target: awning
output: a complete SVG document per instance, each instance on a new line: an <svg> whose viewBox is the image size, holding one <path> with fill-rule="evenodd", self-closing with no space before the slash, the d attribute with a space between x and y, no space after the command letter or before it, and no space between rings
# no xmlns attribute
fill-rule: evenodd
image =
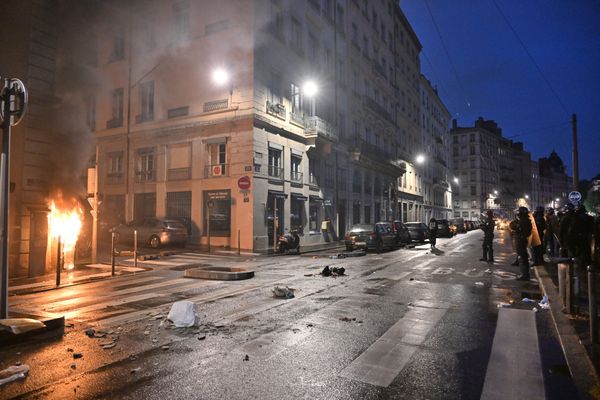
<svg viewBox="0 0 600 400"><path fill-rule="evenodd" d="M285 193L281 191L275 191L269 190L268 193L268 195L279 199L287 199L288 195Z"/></svg>
<svg viewBox="0 0 600 400"><path fill-rule="evenodd" d="M297 200L306 201L308 200L308 197L303 195L299 193L292 193L294 192L290 193L291 197Z"/></svg>
<svg viewBox="0 0 600 400"><path fill-rule="evenodd" d="M310 195L309 198L310 196L310 201L317 202L322 202L324 201L323 198L320 197L315 195Z"/></svg>

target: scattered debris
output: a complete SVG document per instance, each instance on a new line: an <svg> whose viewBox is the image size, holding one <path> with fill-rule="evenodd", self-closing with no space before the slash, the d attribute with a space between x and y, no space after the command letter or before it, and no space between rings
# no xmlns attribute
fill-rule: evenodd
<svg viewBox="0 0 600 400"><path fill-rule="evenodd" d="M146 335L150 335L150 331L144 331L144 333L142 334Z"/></svg>
<svg viewBox="0 0 600 400"><path fill-rule="evenodd" d="M161 349L167 351L165 350L169 350L170 347L167 345L165 345L161 347Z"/></svg>
<svg viewBox="0 0 600 400"><path fill-rule="evenodd" d="M72 352L75 351L71 348L67 348L66 351L68 352Z"/></svg>
<svg viewBox="0 0 600 400"><path fill-rule="evenodd" d="M141 371L141 367L136 367L138 368L131 369L130 372L132 374L136 373L140 371Z"/></svg>
<svg viewBox="0 0 600 400"><path fill-rule="evenodd" d="M473 271L473 272L477 271L477 268L472 268L471 271Z"/></svg>
<svg viewBox="0 0 600 400"><path fill-rule="evenodd" d="M89 328L84 331L84 332L88 337L93 338L95 334L95 330L93 328Z"/></svg>
<svg viewBox="0 0 600 400"><path fill-rule="evenodd" d="M355 318L341 317L343 318L339 318L339 320L345 322L349 322L356 321L356 318Z"/></svg>
<svg viewBox="0 0 600 400"><path fill-rule="evenodd" d="M206 338L206 335L201 335L203 336L198 336L197 339L202 341L203 340L207 339Z"/></svg>
<svg viewBox="0 0 600 400"><path fill-rule="evenodd" d="M42 322L34 319L26 318L10 318L8 319L0 319L0 332L2 330L11 332L16 335L20 334L34 330L45 328L47 326Z"/></svg>
<svg viewBox="0 0 600 400"><path fill-rule="evenodd" d="M116 342L108 342L110 343L100 344L100 346L104 349L110 349L116 346Z"/></svg>
<svg viewBox="0 0 600 400"><path fill-rule="evenodd" d="M535 313L539 312L538 311L538 308L536 307L535 307L531 310Z"/></svg>
<svg viewBox="0 0 600 400"><path fill-rule="evenodd" d="M315 275L311 273L308 273L303 275L306 277L309 277Z"/></svg>
<svg viewBox="0 0 600 400"><path fill-rule="evenodd" d="M183 301L178 301L173 304L169 313L167 319L173 323L175 327L190 327L196 325L196 315L194 303L190 301L185 300Z"/></svg>
<svg viewBox="0 0 600 400"><path fill-rule="evenodd" d="M544 295L542 300L538 303L541 309L550 309L550 305L549 303L548 296L546 295Z"/></svg>
<svg viewBox="0 0 600 400"><path fill-rule="evenodd" d="M249 361L250 357L249 359L249 355L246 354L243 360L244 361Z"/></svg>
<svg viewBox="0 0 600 400"><path fill-rule="evenodd" d="M331 276L331 274L332 274L330 269L329 266L325 266L321 273L322 275L326 277Z"/></svg>
<svg viewBox="0 0 600 400"><path fill-rule="evenodd" d="M484 273L491 274L492 273L491 269L486 269L484 272Z"/></svg>
<svg viewBox="0 0 600 400"><path fill-rule="evenodd" d="M138 356L137 355L133 355L133 354L131 355L127 358L131 361L135 361L138 360Z"/></svg>
<svg viewBox="0 0 600 400"><path fill-rule="evenodd" d="M342 259L346 258L346 255L341 253L338 253L338 254L330 256L329 258L332 259Z"/></svg>
<svg viewBox="0 0 600 400"><path fill-rule="evenodd" d="M525 303L535 303L535 300L530 299L526 297L522 299L522 302Z"/></svg>
<svg viewBox="0 0 600 400"><path fill-rule="evenodd" d="M159 315L155 315L151 317L151 320L157 320L162 319L164 318L162 314L157 314ZM119 329L121 329L120 326Z"/></svg>
<svg viewBox="0 0 600 400"><path fill-rule="evenodd" d="M308 322L307 327L311 328L315 326L311 323L309 323Z"/></svg>
<svg viewBox="0 0 600 400"><path fill-rule="evenodd" d="M333 275L338 275L340 276L345 274L345 268L343 267L333 267L332 271Z"/></svg>
<svg viewBox="0 0 600 400"><path fill-rule="evenodd" d="M152 343L157 343L158 341L158 339L152 339Z"/></svg>
<svg viewBox="0 0 600 400"><path fill-rule="evenodd" d="M335 276L340 276L345 274L345 268L343 267L336 267L330 268L329 266L325 266L321 273L321 275L326 276L324 277Z"/></svg>
<svg viewBox="0 0 600 400"><path fill-rule="evenodd" d="M83 357L83 354L81 353L73 353L73 359L79 359Z"/></svg>
<svg viewBox="0 0 600 400"><path fill-rule="evenodd" d="M473 283L477 286L480 286L481 287L486 285L482 282L478 281L478 282Z"/></svg>
<svg viewBox="0 0 600 400"><path fill-rule="evenodd" d="M506 308L511 306L511 304L509 303L504 302L500 302L497 306L497 308Z"/></svg>
<svg viewBox="0 0 600 400"><path fill-rule="evenodd" d="M66 323L65 326L65 328L73 328L74 326L74 324L72 323Z"/></svg>
<svg viewBox="0 0 600 400"><path fill-rule="evenodd" d="M414 278L411 277L409 280L410 281L414 281Z"/></svg>
<svg viewBox="0 0 600 400"><path fill-rule="evenodd" d="M284 289L284 287L277 286L272 290L274 298L283 298L287 299L294 298L294 293L295 289L290 289L287 285Z"/></svg>
<svg viewBox="0 0 600 400"><path fill-rule="evenodd" d="M75 369L77 368L77 364L73 362L74 363L71 363L70 367L71 369Z"/></svg>

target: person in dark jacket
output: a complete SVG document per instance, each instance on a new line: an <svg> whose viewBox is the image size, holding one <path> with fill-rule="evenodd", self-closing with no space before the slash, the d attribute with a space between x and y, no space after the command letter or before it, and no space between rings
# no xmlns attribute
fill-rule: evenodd
<svg viewBox="0 0 600 400"><path fill-rule="evenodd" d="M536 226L538 232L539 238L543 240L544 236L544 232L546 228L546 225L544 215L544 208L540 206L536 208L536 209L533 215ZM534 257L534 265L538 266L543 264L543 259L544 249L543 242L538 246L533 247Z"/></svg>
<svg viewBox="0 0 600 400"><path fill-rule="evenodd" d="M567 203L564 207L562 216L560 217L558 237L559 237L560 249L560 253L561 257L569 257L568 244L569 240L568 238L568 234L575 218L575 208L573 204Z"/></svg>
<svg viewBox="0 0 600 400"><path fill-rule="evenodd" d="M521 273L516 279L522 281L530 281L529 266L529 258L527 250L528 242L533 228L529 217L529 210L525 207L519 207L517 216L518 222L516 225L516 241L517 253L519 258Z"/></svg>
<svg viewBox="0 0 600 400"><path fill-rule="evenodd" d="M495 222L494 218L494 214L492 210L487 210L487 219L481 223L481 228L484 233L483 245L482 246L483 251L483 255L480 261L484 261L493 262L493 243Z"/></svg>
<svg viewBox="0 0 600 400"><path fill-rule="evenodd" d="M430 245L432 250L436 248L437 233L438 229L437 225L437 221L435 218L431 218L429 222L428 229L429 227L429 237Z"/></svg>

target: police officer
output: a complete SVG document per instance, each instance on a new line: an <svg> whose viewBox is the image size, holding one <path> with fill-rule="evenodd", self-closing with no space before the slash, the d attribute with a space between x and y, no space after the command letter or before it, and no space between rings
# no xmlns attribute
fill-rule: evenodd
<svg viewBox="0 0 600 400"><path fill-rule="evenodd" d="M536 208L536 209L533 215L539 237L542 240L544 237L544 232L546 228L546 224L544 216L544 207L540 206ZM537 265L542 265L543 261L543 255L544 251L543 242L538 246L533 247L534 255L534 265L539 266Z"/></svg>
<svg viewBox="0 0 600 400"><path fill-rule="evenodd" d="M529 266L529 258L527 249L529 238L532 232L532 226L529 215L529 210L525 207L519 207L517 217L518 222L515 226L516 230L516 241L517 253L519 258L521 274L517 276L516 280L525 281L530 281Z"/></svg>
<svg viewBox="0 0 600 400"><path fill-rule="evenodd" d="M492 210L487 210L487 219L481 223L481 228L484 233L483 245L482 246L483 252L483 256L479 261L484 261L493 262L493 243L495 222L494 218L494 214Z"/></svg>

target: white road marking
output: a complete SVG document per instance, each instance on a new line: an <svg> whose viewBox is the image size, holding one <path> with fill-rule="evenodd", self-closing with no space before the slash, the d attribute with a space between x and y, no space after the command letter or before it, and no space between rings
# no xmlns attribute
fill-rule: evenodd
<svg viewBox="0 0 600 400"><path fill-rule="evenodd" d="M539 352L538 339L534 312L527 310L500 308L497 325L481 398L485 400L490 399L514 399L518 398L531 399L545 399L545 393L543 376L541 372L541 361Z"/></svg>

